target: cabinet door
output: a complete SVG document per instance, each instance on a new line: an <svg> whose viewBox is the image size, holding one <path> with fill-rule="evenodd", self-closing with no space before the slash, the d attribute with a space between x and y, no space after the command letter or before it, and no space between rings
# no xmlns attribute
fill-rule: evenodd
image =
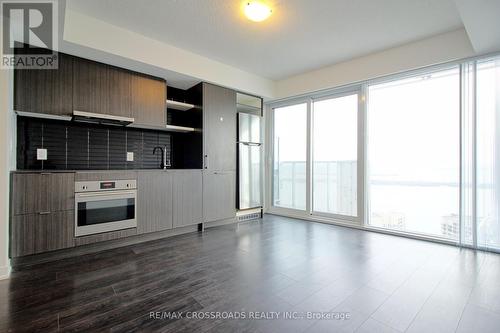
<svg viewBox="0 0 500 333"><path fill-rule="evenodd" d="M203 173L203 216L204 222L216 221L219 220L233 218L236 216L235 202L236 182L236 173L232 171L217 172L205 171Z"/></svg>
<svg viewBox="0 0 500 333"><path fill-rule="evenodd" d="M202 172L198 170L187 171L175 171L173 175L173 227L180 227L201 223L203 222L202 213L203 215L202 204Z"/></svg>
<svg viewBox="0 0 500 333"><path fill-rule="evenodd" d="M14 216L11 221L11 257L15 257L46 252L75 246L74 245L74 211L63 211L47 214L31 214Z"/></svg>
<svg viewBox="0 0 500 333"><path fill-rule="evenodd" d="M71 56L59 53L58 69L43 70L37 69L14 69L14 110L19 111L68 116L72 114L73 106L73 61Z"/></svg>
<svg viewBox="0 0 500 333"><path fill-rule="evenodd" d="M219 171L236 170L236 93L232 90L208 84L204 84L203 93L203 115L204 121L203 125L204 141L204 168L212 171L221 170Z"/></svg>
<svg viewBox="0 0 500 333"><path fill-rule="evenodd" d="M108 97L110 82L108 72L108 65L80 58L75 57L73 64L73 109L86 112L109 114L109 95Z"/></svg>
<svg viewBox="0 0 500 333"><path fill-rule="evenodd" d="M164 171L142 171L138 173L138 200L137 205L138 212L137 217L138 219L137 223L138 225L137 230L139 234L169 229L172 229L172 178L171 173Z"/></svg>
<svg viewBox="0 0 500 333"><path fill-rule="evenodd" d="M131 72L124 69L108 66L108 78L109 76L108 87L108 114L125 117L132 117L131 109L132 105L132 79L133 75Z"/></svg>
<svg viewBox="0 0 500 333"><path fill-rule="evenodd" d="M74 173L38 173L28 174L20 173L12 175L12 192L11 199L12 215L33 214L53 212L57 211L74 209Z"/></svg>
<svg viewBox="0 0 500 333"><path fill-rule="evenodd" d="M132 105L131 107L132 117L136 119L134 124L139 125L164 128L166 124L166 82L160 79L156 79L139 74L132 74L131 80L132 90Z"/></svg>

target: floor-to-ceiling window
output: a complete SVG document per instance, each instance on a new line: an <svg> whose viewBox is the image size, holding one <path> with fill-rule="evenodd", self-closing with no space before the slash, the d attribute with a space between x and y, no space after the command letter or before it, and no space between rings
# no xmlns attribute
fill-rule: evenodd
<svg viewBox="0 0 500 333"><path fill-rule="evenodd" d="M369 86L368 101L368 198L369 202L368 223L373 226L452 239L457 239L459 235L460 165L460 69L456 67L451 69L402 79Z"/></svg>
<svg viewBox="0 0 500 333"><path fill-rule="evenodd" d="M361 223L363 227L440 239L464 245L500 251L500 56L478 59L471 59L448 65L442 65L372 80L303 97L298 104L279 103L271 107L273 119L272 134L273 160L271 212L275 208L294 208L295 212L305 218L325 221Z"/></svg>
<svg viewBox="0 0 500 333"><path fill-rule="evenodd" d="M273 123L274 127L273 150L274 154L273 161L273 205L278 207L302 210L306 210L306 172L307 150L307 102L293 105L275 108L273 113L274 119Z"/></svg>
<svg viewBox="0 0 500 333"><path fill-rule="evenodd" d="M312 167L313 171L312 176L313 205L312 209L316 213L323 213L341 216L354 217L358 216L357 185L358 161L358 104L359 94L355 92L333 97L328 97L314 100L312 104L312 115L313 119L312 132Z"/></svg>
<svg viewBox="0 0 500 333"><path fill-rule="evenodd" d="M477 242L479 246L500 249L500 59L481 61L477 64L476 115L476 154L477 158L476 167L476 176L477 190L476 194L477 212Z"/></svg>

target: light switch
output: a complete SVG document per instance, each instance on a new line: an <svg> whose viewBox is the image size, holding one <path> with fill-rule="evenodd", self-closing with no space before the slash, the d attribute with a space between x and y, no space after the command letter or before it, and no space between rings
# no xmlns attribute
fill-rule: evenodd
<svg viewBox="0 0 500 333"><path fill-rule="evenodd" d="M37 149L37 160L47 160L47 149Z"/></svg>
<svg viewBox="0 0 500 333"><path fill-rule="evenodd" d="M127 162L133 162L134 160L134 153L132 152L127 152L126 159Z"/></svg>

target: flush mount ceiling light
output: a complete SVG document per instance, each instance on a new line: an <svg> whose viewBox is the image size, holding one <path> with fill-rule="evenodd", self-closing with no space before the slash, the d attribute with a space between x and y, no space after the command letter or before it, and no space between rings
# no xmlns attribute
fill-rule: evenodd
<svg viewBox="0 0 500 333"><path fill-rule="evenodd" d="M246 1L244 7L244 12L247 18L255 22L260 22L266 19L271 15L272 11L272 9L267 5L261 1Z"/></svg>

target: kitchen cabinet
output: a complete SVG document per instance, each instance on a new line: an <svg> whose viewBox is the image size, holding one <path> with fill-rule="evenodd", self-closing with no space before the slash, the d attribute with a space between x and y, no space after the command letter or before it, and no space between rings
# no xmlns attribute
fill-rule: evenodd
<svg viewBox="0 0 500 333"><path fill-rule="evenodd" d="M132 74L127 70L115 67L85 59L75 57L73 67L73 110L126 117L131 117L132 81Z"/></svg>
<svg viewBox="0 0 500 333"><path fill-rule="evenodd" d="M173 225L172 221L173 217L172 210L172 173L165 171L160 170L156 171L138 171L137 184L138 189L137 194L137 210L137 231L139 234L164 230L171 229Z"/></svg>
<svg viewBox="0 0 500 333"><path fill-rule="evenodd" d="M134 125L138 126L155 127L165 129L166 123L166 83L164 80L150 77L137 73L131 74L131 115L135 120Z"/></svg>
<svg viewBox="0 0 500 333"><path fill-rule="evenodd" d="M33 214L44 213L74 209L74 173L17 173L12 175L12 189L11 193L12 197L11 202L12 215Z"/></svg>
<svg viewBox="0 0 500 333"><path fill-rule="evenodd" d="M213 171L236 171L236 92L232 90L205 83L203 85L203 132L204 168Z"/></svg>
<svg viewBox="0 0 500 333"><path fill-rule="evenodd" d="M108 66L104 64L81 58L75 57L73 67L73 109L75 110L93 113L108 113L109 107L109 85Z"/></svg>
<svg viewBox="0 0 500 333"><path fill-rule="evenodd" d="M203 218L204 222L208 222L232 218L236 216L235 202L236 192L236 171L211 171L203 170Z"/></svg>
<svg viewBox="0 0 500 333"><path fill-rule="evenodd" d="M112 115L132 118L132 96L133 98L132 83L133 73L124 69L111 66L107 66L108 82L108 111L104 113Z"/></svg>
<svg viewBox="0 0 500 333"><path fill-rule="evenodd" d="M202 181L202 170L178 170L172 171L173 175L173 227L181 227L201 223L203 222Z"/></svg>
<svg viewBox="0 0 500 333"><path fill-rule="evenodd" d="M59 116L71 116L73 109L73 57L62 53L58 53L58 69L14 69L14 110L24 112L49 114Z"/></svg>
<svg viewBox="0 0 500 333"><path fill-rule="evenodd" d="M74 246L74 210L62 211L43 214L30 214L13 216L11 222L11 257L23 256L72 247Z"/></svg>

